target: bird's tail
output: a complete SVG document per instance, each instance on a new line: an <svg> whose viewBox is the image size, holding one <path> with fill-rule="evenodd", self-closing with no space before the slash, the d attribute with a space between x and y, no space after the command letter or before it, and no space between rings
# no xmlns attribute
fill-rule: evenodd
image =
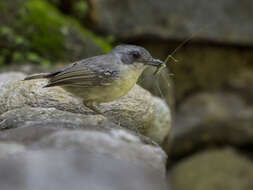
<svg viewBox="0 0 253 190"><path fill-rule="evenodd" d="M27 76L24 80L40 79L45 78L49 78L50 76L50 74L48 73L42 73L40 74L36 74L29 76Z"/></svg>

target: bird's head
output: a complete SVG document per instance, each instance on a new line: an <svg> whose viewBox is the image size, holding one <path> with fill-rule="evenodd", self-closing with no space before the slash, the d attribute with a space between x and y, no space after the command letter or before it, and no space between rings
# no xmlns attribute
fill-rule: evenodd
<svg viewBox="0 0 253 190"><path fill-rule="evenodd" d="M157 67L161 67L161 65L165 65L166 64L162 61L158 59L154 59L148 51L144 48L140 46L130 45L118 45L120 46L116 46L112 51L112 53L113 53L120 57L121 60L123 64L132 65L134 65L138 67L144 67L149 65Z"/></svg>

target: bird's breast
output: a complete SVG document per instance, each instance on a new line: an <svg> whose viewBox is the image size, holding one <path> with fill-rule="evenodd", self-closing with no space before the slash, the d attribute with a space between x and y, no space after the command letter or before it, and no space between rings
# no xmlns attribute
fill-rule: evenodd
<svg viewBox="0 0 253 190"><path fill-rule="evenodd" d="M120 74L114 81L107 86L104 86L100 88L98 86L97 89L98 95L95 97L97 102L108 102L113 101L123 96L128 93L135 84L139 76L139 73L133 70L127 70L120 72Z"/></svg>
<svg viewBox="0 0 253 190"><path fill-rule="evenodd" d="M118 69L117 71L118 75L113 77L111 81L107 83L103 83L103 85L93 86L88 87L90 88L74 88L70 86L66 86L65 89L82 98L84 102L88 102L101 103L113 101L127 94L136 83L138 78L142 71L141 70L137 70L130 67L123 67L125 66L116 69Z"/></svg>

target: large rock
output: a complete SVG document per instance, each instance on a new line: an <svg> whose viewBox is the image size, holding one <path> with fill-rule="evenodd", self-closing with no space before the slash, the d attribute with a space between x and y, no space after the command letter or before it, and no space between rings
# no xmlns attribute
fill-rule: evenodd
<svg viewBox="0 0 253 190"><path fill-rule="evenodd" d="M88 116L86 115L96 114L83 105L81 100L59 87L47 88L42 88L48 81L44 79L38 79L40 80L20 81L16 82L8 86L8 88L0 99L0 113L2 113L1 120L1 128L13 128L17 127L25 122L32 121L57 121L57 118L63 120L70 122L75 122L78 126L84 121L88 121L84 123L90 126L89 121L94 120L95 125L104 119L98 118L94 119L93 116ZM147 91L136 85L127 95L116 101L110 103L102 104L99 108L104 114L108 120L114 123L119 124L130 129L137 129L143 134L154 138L158 143L162 143L165 138L169 133L171 126L170 112L166 104L162 100L154 98ZM159 111L162 110L163 119L160 116ZM32 110L27 108L27 107L40 108ZM77 119L72 119L73 117L77 117ZM71 113L63 113L67 111ZM41 108L48 108L46 109L39 109ZM87 116L79 115L83 114ZM77 123L76 120L80 120Z"/></svg>
<svg viewBox="0 0 253 190"><path fill-rule="evenodd" d="M159 73L156 75L154 75L156 68L151 68L151 67L147 69L146 69L141 76L138 82L138 84L149 91L154 95L159 97L166 101L166 103L172 107L173 107L175 103L174 94L174 84L172 80L169 75L170 75L168 69L164 69Z"/></svg>
<svg viewBox="0 0 253 190"><path fill-rule="evenodd" d="M165 172L167 155L155 141L161 144L169 133L170 127L170 112L165 102L155 97L137 85L133 89L128 95L115 102L104 104L98 107L103 114L97 114L82 105L82 101L59 87L51 88L42 88L48 81L44 79L25 81L20 80L20 73L0 74L0 78L5 79L6 83L0 95L0 177L1 189L49 189L48 184L54 189L67 189L71 186L80 189L107 189L107 183L110 189L124 189L123 185L128 189L166 189ZM136 133L137 129L147 136ZM138 177L137 183L132 181ZM9 81L8 76L13 78Z"/></svg>
<svg viewBox="0 0 253 190"><path fill-rule="evenodd" d="M253 186L253 183L251 179L253 179L253 167L252 160L241 154L232 149L228 149L215 150L211 150L199 153L181 161L177 163L174 169L171 171L172 181L176 190L211 190L215 189L224 190L251 190Z"/></svg>
<svg viewBox="0 0 253 190"><path fill-rule="evenodd" d="M125 190L133 189L144 190L151 190L155 189L164 190L168 190L165 179L158 173L151 169L137 165L118 159L113 159L107 156L100 155L100 156L85 152L71 151L60 151L52 150L34 151L30 150L17 157L11 157L0 161L0 177L1 189L8 190L36 190L55 189L67 190L71 189L80 190L98 190L102 189L107 190L116 190L120 189Z"/></svg>
<svg viewBox="0 0 253 190"><path fill-rule="evenodd" d="M229 87L231 88L243 97L248 104L253 105L253 69L249 68L245 68L244 70L239 73L237 77L233 77L229 82ZM251 61L250 63L252 63Z"/></svg>
<svg viewBox="0 0 253 190"><path fill-rule="evenodd" d="M42 150L46 149L72 151L91 153L95 155L106 155L111 158L127 161L142 167L150 168L163 175L165 174L165 165L167 157L165 153L157 144L145 137L137 134L108 122L102 120L97 123L96 116L94 116L94 122L87 116L87 121L85 121L85 114L84 117L78 115L58 115L62 113L50 113L54 116L51 117L44 113L49 110L43 109L39 112L35 109L31 107L31 111L36 112L33 116L28 109L23 109L24 114L12 118L15 122L11 122L11 116L9 120L5 119L1 126L5 125L14 127L18 127L5 130L0 132L0 146L1 152L0 157L6 158L10 155L24 151L23 145L34 150ZM27 115L31 114L31 118L25 115L25 111L28 111ZM59 117L57 122L56 118L57 114ZM41 113L40 118L39 117L38 113ZM0 118L6 117L5 115ZM61 117L66 116L66 118Z"/></svg>
<svg viewBox="0 0 253 190"><path fill-rule="evenodd" d="M178 59L178 63L171 63L169 67L174 75L171 77L174 81L175 85L175 96L179 103L180 102L190 95L200 91L214 91L223 90L229 86L234 85L236 81L240 81L240 84L236 83L241 90L247 91L253 83L244 79L243 73L247 71L252 74L252 58L253 60L252 48L246 48L242 49L238 47L234 46L226 46L226 47L219 45L216 46L208 44L198 44L190 43L177 52L177 54L173 56ZM180 44L178 43L172 48L167 47L172 51ZM165 56L169 52L165 52Z"/></svg>
<svg viewBox="0 0 253 190"><path fill-rule="evenodd" d="M15 143L11 143L9 142L5 143L1 142L0 145L0 160L3 159L8 159L8 158L17 156L25 152L26 152L26 147L24 145Z"/></svg>
<svg viewBox="0 0 253 190"><path fill-rule="evenodd" d="M4 73L0 75L0 98L3 95L8 85L9 85L17 81L22 80L24 79L25 75L25 74L17 72L10 72L8 73Z"/></svg>
<svg viewBox="0 0 253 190"><path fill-rule="evenodd" d="M182 1L164 0L159 0L155 1L151 0L142 1L128 0L123 1L111 0L90 0L92 10L91 15L95 24L100 29L121 38L132 38L143 37L152 35L162 39L182 39L187 38L194 33L196 38L201 38L214 41L244 44L252 44L253 40L252 34L253 30L252 22L253 12L252 14L253 2L250 0L241 1L233 0L229 1L225 0L216 0L212 1L204 0L186 0Z"/></svg>
<svg viewBox="0 0 253 190"><path fill-rule="evenodd" d="M54 151L69 151L84 152L98 156L105 155L110 158L126 161L132 164L151 169L163 176L165 175L165 166L167 157L164 151L156 144L146 138L131 132L131 131L115 126L109 124L101 123L102 126L89 126L84 120L83 124L77 124L73 121L67 125L66 123L59 121L54 123L49 121L39 122L34 119L34 121L27 120L23 127L21 124L18 128L1 131L0 134L0 147L1 151L0 158L8 158L8 156L19 154L25 151L26 149L24 145L29 149L42 151L46 149L50 149Z"/></svg>
<svg viewBox="0 0 253 190"><path fill-rule="evenodd" d="M240 96L232 93L209 93L200 93L191 97L180 106L175 119L175 127L172 134L174 140L171 151L172 156L181 156L204 147L207 145L220 144L227 144L241 146L251 144L253 144L253 107L247 105Z"/></svg>
<svg viewBox="0 0 253 190"><path fill-rule="evenodd" d="M63 150L72 150L83 151L89 153L107 155L110 157L131 162L133 164L140 165L149 168L153 169L162 174L165 174L166 155L159 146L151 145L144 144L138 137L122 129L112 129L112 130L105 132L91 130L87 131L76 130L72 131L62 131L56 132L44 138L36 144L36 147L49 148L53 148Z"/></svg>

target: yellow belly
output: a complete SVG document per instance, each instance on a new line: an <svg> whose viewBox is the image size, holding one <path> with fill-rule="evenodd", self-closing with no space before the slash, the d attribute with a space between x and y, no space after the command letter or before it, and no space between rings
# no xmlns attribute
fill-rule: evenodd
<svg viewBox="0 0 253 190"><path fill-rule="evenodd" d="M97 86L86 88L67 86L63 88L75 95L83 99L84 102L89 102L100 103L113 101L123 96L128 93L135 84L139 76L139 72L138 72L131 70L127 72L126 72L113 82L109 85Z"/></svg>

